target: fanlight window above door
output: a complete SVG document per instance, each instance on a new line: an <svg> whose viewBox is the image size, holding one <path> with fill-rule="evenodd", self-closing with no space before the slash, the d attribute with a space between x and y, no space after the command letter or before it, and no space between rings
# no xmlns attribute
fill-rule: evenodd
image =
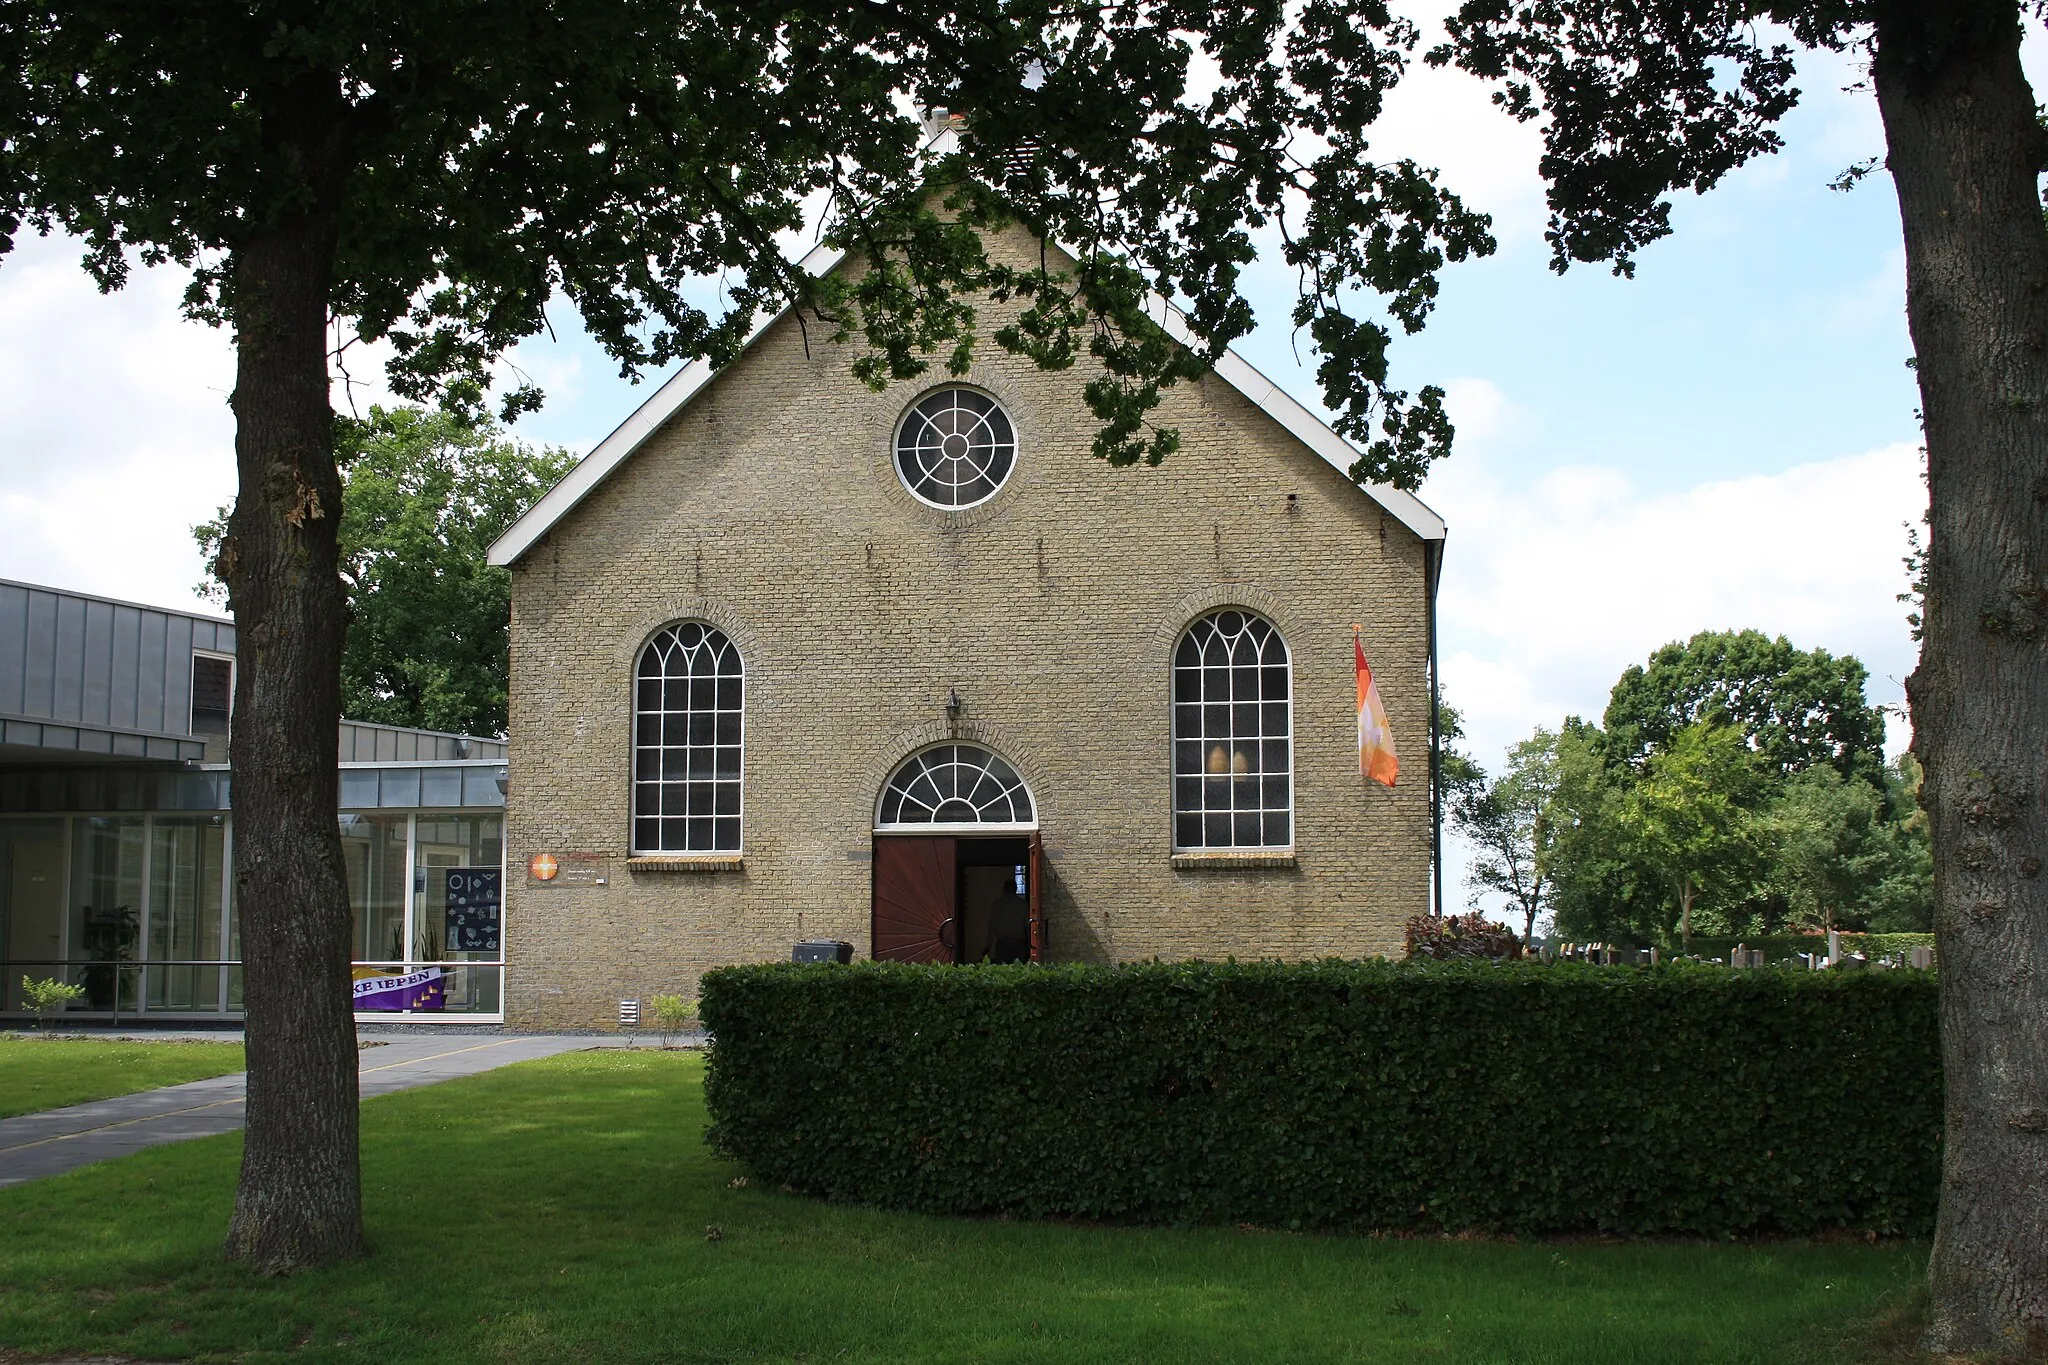
<svg viewBox="0 0 2048 1365"><path fill-rule="evenodd" d="M1011 765L987 749L974 744L943 744L915 753L898 768L886 785L878 811L877 828L926 829L937 827L1034 827L1036 807L1021 777Z"/></svg>

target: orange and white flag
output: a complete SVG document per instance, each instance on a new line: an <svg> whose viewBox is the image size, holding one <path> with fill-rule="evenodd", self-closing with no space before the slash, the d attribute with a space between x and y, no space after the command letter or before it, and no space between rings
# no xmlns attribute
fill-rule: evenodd
<svg viewBox="0 0 2048 1365"><path fill-rule="evenodd" d="M1357 703L1357 730L1360 770L1363 775L1389 788L1395 786L1399 767L1388 719L1359 638L1354 633Z"/></svg>

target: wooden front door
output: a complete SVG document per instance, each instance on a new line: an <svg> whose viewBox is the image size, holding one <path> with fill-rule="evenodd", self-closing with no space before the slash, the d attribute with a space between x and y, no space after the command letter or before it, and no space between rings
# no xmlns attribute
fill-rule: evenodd
<svg viewBox="0 0 2048 1365"><path fill-rule="evenodd" d="M1042 847L1039 832L1033 831L1030 837L1028 872L1028 888L1030 960L1037 963L1046 960L1046 929L1041 889Z"/></svg>
<svg viewBox="0 0 2048 1365"><path fill-rule="evenodd" d="M877 960L920 962L956 960L957 926L954 918L958 902L956 840L946 836L882 835L874 839L872 895L872 956Z"/></svg>

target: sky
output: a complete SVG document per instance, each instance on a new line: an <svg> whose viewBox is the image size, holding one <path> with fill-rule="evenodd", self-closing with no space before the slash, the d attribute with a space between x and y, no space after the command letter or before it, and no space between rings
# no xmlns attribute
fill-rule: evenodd
<svg viewBox="0 0 2048 1365"><path fill-rule="evenodd" d="M1449 525L1440 614L1445 697L1464 713L1470 752L1489 769L1533 727L1600 713L1617 675L1661 644L1704 630L1752 627L1864 661L1873 702L1896 706L1916 655L1904 621L1906 529L1925 510L1896 199L1881 172L1846 194L1827 188L1840 170L1883 149L1874 102L1843 57L1801 61L1802 104L1783 126L1787 148L1732 175L1707 197L1679 199L1673 236L1644 250L1632 281L1598 267L1549 270L1536 132L1495 112L1476 81L1419 67L1394 95L1378 149L1441 167L1445 183L1495 218L1496 256L1446 268L1440 305L1424 334L1396 341L1396 383L1444 385L1458 430L1455 450L1420 490ZM0 265L0 576L191 610L204 569L189 529L232 498L231 354L226 334L178 319L179 273L137 269L126 291L102 297L79 268L76 243L27 237ZM654 390L660 375L627 384L564 311L555 317L556 340L523 344L511 361L549 393L548 405L514 428L522 438L587 452ZM1291 276L1262 265L1247 280L1262 326L1237 348L1282 386L1319 411L1309 352L1290 333ZM351 359L360 404L382 396L372 356ZM1894 716L1888 746L1896 752L1911 736ZM1448 901L1465 901L1455 869Z"/></svg>

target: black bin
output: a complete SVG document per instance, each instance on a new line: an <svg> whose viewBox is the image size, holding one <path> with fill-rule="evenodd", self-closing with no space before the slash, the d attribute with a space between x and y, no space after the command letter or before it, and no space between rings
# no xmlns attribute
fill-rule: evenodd
<svg viewBox="0 0 2048 1365"><path fill-rule="evenodd" d="M798 942L794 947L791 960L795 963L850 963L853 955L853 945L844 941L815 939Z"/></svg>

